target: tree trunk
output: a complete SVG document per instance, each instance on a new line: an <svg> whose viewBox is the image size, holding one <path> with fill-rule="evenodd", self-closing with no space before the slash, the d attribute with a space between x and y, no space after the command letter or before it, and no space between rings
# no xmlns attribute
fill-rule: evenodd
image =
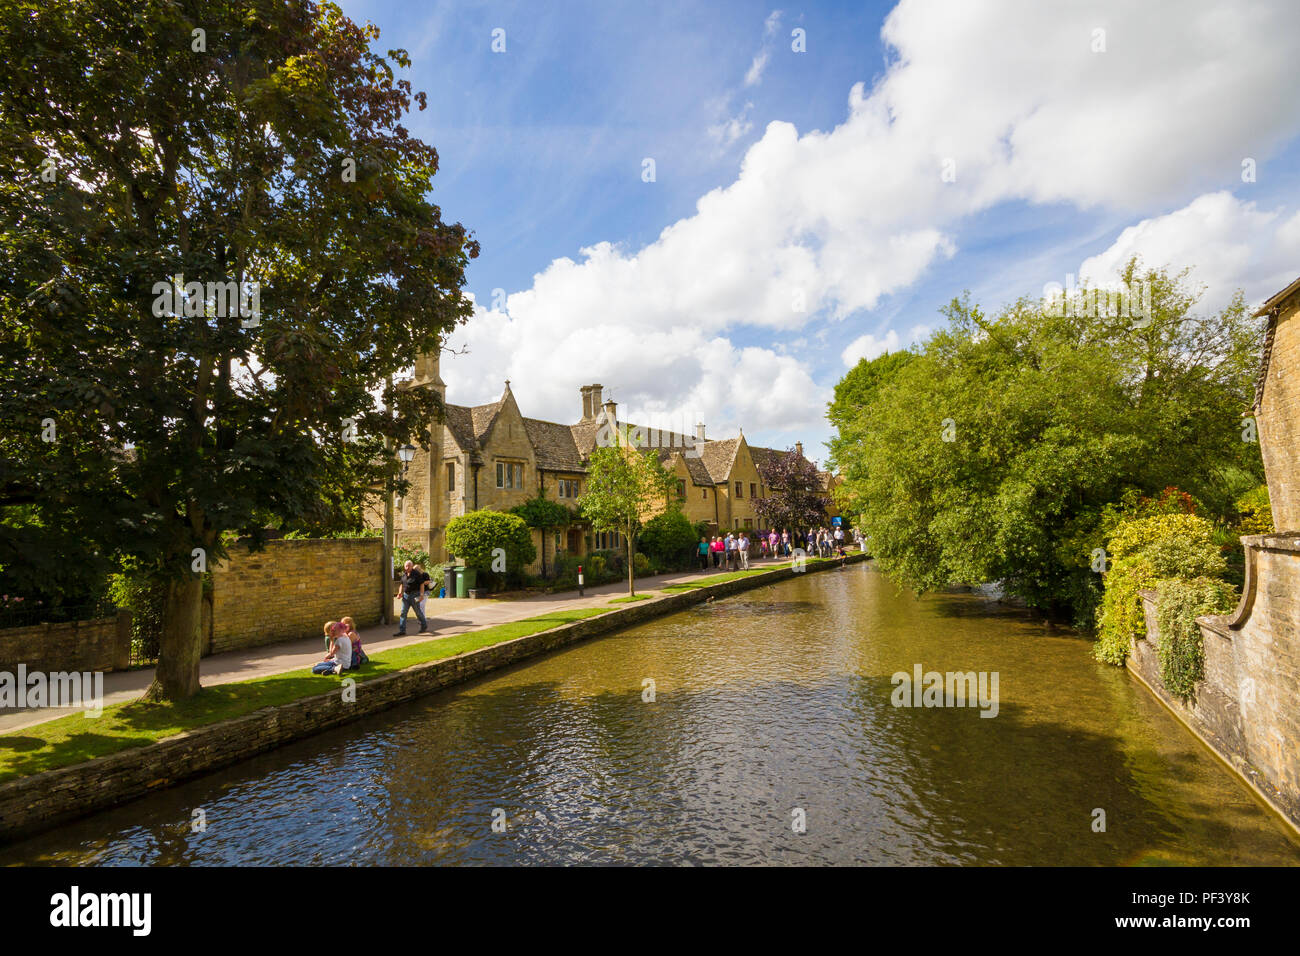
<svg viewBox="0 0 1300 956"><path fill-rule="evenodd" d="M634 545L632 536L629 533L626 537L627 542L628 570L629 596L635 596L634 573Z"/></svg>
<svg viewBox="0 0 1300 956"><path fill-rule="evenodd" d="M158 663L154 680L144 695L144 699L178 701L191 697L200 690L199 675L199 661L201 656L202 574L188 574L181 578L169 580L163 611Z"/></svg>

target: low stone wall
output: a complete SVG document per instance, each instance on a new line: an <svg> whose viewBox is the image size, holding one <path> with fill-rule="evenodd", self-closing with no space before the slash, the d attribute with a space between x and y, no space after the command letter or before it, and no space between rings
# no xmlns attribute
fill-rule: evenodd
<svg viewBox="0 0 1300 956"><path fill-rule="evenodd" d="M379 623L387 590L383 572L383 542L376 538L351 539L281 539L268 542L264 550L252 553L243 547L232 549L229 559L212 568L211 612L205 655L320 635L325 621L351 615L359 627Z"/></svg>
<svg viewBox="0 0 1300 956"><path fill-rule="evenodd" d="M1127 666L1185 723L1298 829L1300 825L1300 622L1295 618L1300 604L1300 534L1246 537L1242 539L1246 552L1246 578L1240 605L1232 614L1198 618L1204 646L1204 675L1191 701L1180 701L1167 691L1161 679L1158 652L1160 636L1156 621L1154 592L1143 592L1147 637L1132 644Z"/></svg>
<svg viewBox="0 0 1300 956"><path fill-rule="evenodd" d="M62 623L45 623L23 627L0 630L0 671L14 673L21 662L32 672L109 671L129 666L130 654L129 616L124 622L120 616Z"/></svg>
<svg viewBox="0 0 1300 956"><path fill-rule="evenodd" d="M109 807L229 765L297 739L307 737L482 674L590 638L684 609L694 604L792 578L796 572L786 568L621 606L601 615L442 660L417 665L389 675L355 684L355 702L344 702L340 686L332 686L328 692L183 733L156 743L0 784L0 840L12 840ZM839 562L809 563L804 574L832 570ZM848 562L866 561L866 554L849 556Z"/></svg>

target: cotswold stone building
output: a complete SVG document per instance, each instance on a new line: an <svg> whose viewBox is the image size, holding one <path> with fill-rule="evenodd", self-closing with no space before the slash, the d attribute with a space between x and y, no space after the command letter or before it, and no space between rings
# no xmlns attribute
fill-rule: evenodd
<svg viewBox="0 0 1300 956"><path fill-rule="evenodd" d="M435 389L446 405L445 422L432 424L430 442L417 448L406 475L412 484L408 494L395 502L395 541L400 545L416 544L427 549L434 563L448 558L443 536L448 521L476 509L508 510L540 494L576 510L586 484L586 465L597 444L608 444L612 429L633 429L649 435L664 468L677 477L677 495L683 511L691 522L706 521L712 529L757 528L759 520L752 503L768 492L756 464L782 451L749 445L743 435L720 440L708 438L702 423L693 435L644 429L618 419L616 402L603 399L601 384L583 385L579 390L581 416L571 425L524 417L506 381L501 397L494 403L470 407L445 403L446 387L440 376L436 353L418 358L414 377L403 386ZM625 545L617 534L595 531L581 519L542 540L540 532L533 532L539 558L530 570L539 571L544 549L551 567L554 554L578 555ZM368 510L368 524L379 529L383 524L383 502L378 500Z"/></svg>

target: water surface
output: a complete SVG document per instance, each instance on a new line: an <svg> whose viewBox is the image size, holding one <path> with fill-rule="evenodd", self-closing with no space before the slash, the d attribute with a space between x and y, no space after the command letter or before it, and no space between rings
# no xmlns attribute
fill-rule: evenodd
<svg viewBox="0 0 1300 956"><path fill-rule="evenodd" d="M0 863L154 864L477 864L561 863L756 864L1296 864L1300 848L1241 783L1124 671L1095 664L1087 640L967 593L913 598L866 564L772 585L607 636L403 706L0 850ZM892 673L923 670L998 672L999 713L989 720L976 708L904 708L891 705ZM204 832L191 829L196 808L207 818ZM1094 831L1097 809L1105 811L1105 832ZM646 679L654 680L654 702L644 700ZM800 810L807 830L794 832Z"/></svg>

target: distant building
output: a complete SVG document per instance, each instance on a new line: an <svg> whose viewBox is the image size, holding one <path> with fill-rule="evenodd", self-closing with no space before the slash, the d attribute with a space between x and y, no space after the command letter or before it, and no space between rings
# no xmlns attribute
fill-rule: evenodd
<svg viewBox="0 0 1300 956"><path fill-rule="evenodd" d="M597 383L580 387L581 417L571 426L522 416L507 380L502 396L494 403L472 407L447 404L443 425L432 424L430 444L418 447L406 473L412 488L395 505L395 542L427 549L434 563L448 558L443 536L449 520L479 508L506 511L542 493L546 498L576 509L584 491L590 454L600 444L608 444L614 428L649 438L665 469L677 477L677 494L683 512L691 522L707 521L712 531L760 526L753 502L769 493L756 464L783 451L749 445L742 432L737 438L708 439L704 423L698 425L694 435L648 429L618 420L616 402L602 399L603 387ZM541 532L533 532L539 558L530 571L539 571L544 546L547 554L584 555L590 551L625 547L619 534L595 531L580 519L541 540ZM434 389L445 402L446 387L440 376L436 353L418 358L414 377L402 386ZM383 502L379 499L367 508L367 524L377 528L383 527ZM833 478L823 473L828 489Z"/></svg>

